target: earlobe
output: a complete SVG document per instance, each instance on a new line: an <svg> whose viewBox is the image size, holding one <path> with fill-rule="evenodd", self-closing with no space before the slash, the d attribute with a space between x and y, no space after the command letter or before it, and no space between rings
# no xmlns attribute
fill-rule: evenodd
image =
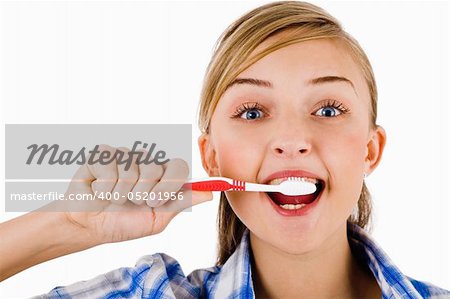
<svg viewBox="0 0 450 299"><path fill-rule="evenodd" d="M377 167L381 160L384 149L386 142L386 135L385 131L381 126L377 126L375 130L372 132L372 136L367 145L366 165L365 173L369 174Z"/></svg>
<svg viewBox="0 0 450 299"><path fill-rule="evenodd" d="M201 159L204 170L208 173L209 176L219 176L218 168L216 160L216 153L212 144L210 135L206 133L202 133L202 134L198 139L198 144L201 156Z"/></svg>

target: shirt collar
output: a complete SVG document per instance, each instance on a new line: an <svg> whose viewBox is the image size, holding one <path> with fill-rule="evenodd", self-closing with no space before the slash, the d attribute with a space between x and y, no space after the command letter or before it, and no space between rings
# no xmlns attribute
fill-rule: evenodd
<svg viewBox="0 0 450 299"><path fill-rule="evenodd" d="M348 222L348 239L353 255L355 255L370 268L376 279L382 291L383 298L422 298L422 297L413 286L409 278L402 273L397 266L393 263L389 257L374 240L373 241L367 232L357 225Z"/></svg>
<svg viewBox="0 0 450 299"><path fill-rule="evenodd" d="M408 278L395 266L387 255L370 237L366 231L354 224L348 222L348 238L352 253L357 256L364 263L366 263L374 275L382 291L383 298L422 298ZM247 228L243 234L241 241L235 251L220 269L215 280L213 289L214 295L220 298L255 298L254 292L251 271L249 232Z"/></svg>
<svg viewBox="0 0 450 299"><path fill-rule="evenodd" d="M222 298L254 298L251 270L249 238L249 232L247 228L244 232L240 243L234 252L220 268L217 279L215 279L213 290L213 297Z"/></svg>

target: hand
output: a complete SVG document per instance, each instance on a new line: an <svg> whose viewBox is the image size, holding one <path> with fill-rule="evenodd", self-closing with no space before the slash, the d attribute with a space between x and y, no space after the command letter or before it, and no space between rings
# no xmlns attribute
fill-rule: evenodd
<svg viewBox="0 0 450 299"><path fill-rule="evenodd" d="M82 229L94 244L123 241L156 234L162 232L176 215L183 210L189 207L212 199L212 192L204 192L181 189L189 173L188 163L181 159L173 159L162 165L152 163L147 165L143 164L138 164L134 160L129 169L125 170L125 164L119 164L115 161L106 165L102 165L98 163L91 165L86 164L80 167L74 176L67 191L65 196L80 194L91 196L97 195L96 200L78 201L66 201L57 203L64 208L67 221ZM136 198L153 192L156 198L161 198L163 194L175 195L184 199L166 200L136 200ZM117 149L108 146L101 146L100 151L108 151L113 155ZM128 148L119 148L127 158ZM106 195L119 199L105 200Z"/></svg>

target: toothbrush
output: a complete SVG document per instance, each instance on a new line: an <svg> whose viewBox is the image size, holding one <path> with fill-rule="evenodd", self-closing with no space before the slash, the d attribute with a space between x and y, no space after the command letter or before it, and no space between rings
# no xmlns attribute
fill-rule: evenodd
<svg viewBox="0 0 450 299"><path fill-rule="evenodd" d="M203 179L190 180L182 186L197 191L243 191L266 192L278 192L288 196L303 195L314 193L317 189L315 184L304 180L305 179L294 177L289 177L288 179L277 185L260 184L247 182L223 177L211 177Z"/></svg>

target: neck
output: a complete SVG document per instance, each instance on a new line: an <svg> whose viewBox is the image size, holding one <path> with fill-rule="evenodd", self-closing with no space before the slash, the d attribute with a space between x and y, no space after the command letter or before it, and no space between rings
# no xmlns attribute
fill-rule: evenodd
<svg viewBox="0 0 450 299"><path fill-rule="evenodd" d="M346 224L341 227L317 249L303 254L290 254L282 251L261 240L251 233L250 238L253 256L252 261L252 275L256 297L285 298L296 298L301 294L303 298L360 298L370 294L380 295L378 286L372 274L362 266L358 264L352 256L347 237Z"/></svg>

